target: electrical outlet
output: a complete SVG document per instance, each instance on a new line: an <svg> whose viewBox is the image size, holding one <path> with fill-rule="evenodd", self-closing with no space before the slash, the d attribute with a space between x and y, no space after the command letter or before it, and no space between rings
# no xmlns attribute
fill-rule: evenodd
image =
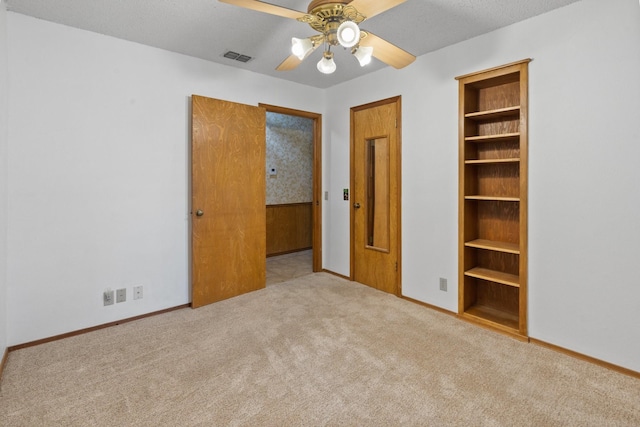
<svg viewBox="0 0 640 427"><path fill-rule="evenodd" d="M121 288L116 291L116 302L118 303L125 302L126 300L126 288Z"/></svg>
<svg viewBox="0 0 640 427"><path fill-rule="evenodd" d="M447 279L445 278L440 278L439 281L439 288L442 292L443 291L447 292Z"/></svg>
<svg viewBox="0 0 640 427"><path fill-rule="evenodd" d="M133 299L135 300L144 298L143 297L143 286L141 285L139 286L137 286L133 287Z"/></svg>
<svg viewBox="0 0 640 427"><path fill-rule="evenodd" d="M105 306L114 304L114 291L109 289L107 289L103 294L103 305Z"/></svg>

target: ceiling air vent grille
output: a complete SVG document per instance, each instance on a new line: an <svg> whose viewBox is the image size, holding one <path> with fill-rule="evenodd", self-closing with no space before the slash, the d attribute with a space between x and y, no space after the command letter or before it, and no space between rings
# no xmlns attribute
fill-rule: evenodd
<svg viewBox="0 0 640 427"><path fill-rule="evenodd" d="M251 56L245 55L235 52L231 51L227 51L222 55L226 58L239 61L245 63L253 59Z"/></svg>

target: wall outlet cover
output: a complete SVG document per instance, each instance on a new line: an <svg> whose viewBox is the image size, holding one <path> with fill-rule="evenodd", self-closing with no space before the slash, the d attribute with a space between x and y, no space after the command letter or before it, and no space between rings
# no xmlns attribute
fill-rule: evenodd
<svg viewBox="0 0 640 427"><path fill-rule="evenodd" d="M121 288L116 291L116 302L118 303L125 302L126 300L126 288Z"/></svg>
<svg viewBox="0 0 640 427"><path fill-rule="evenodd" d="M103 305L105 306L114 304L114 291L112 290L105 290L103 294Z"/></svg>

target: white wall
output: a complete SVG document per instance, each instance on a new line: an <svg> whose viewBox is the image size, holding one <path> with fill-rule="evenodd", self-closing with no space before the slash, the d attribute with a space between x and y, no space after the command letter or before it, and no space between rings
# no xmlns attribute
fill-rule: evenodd
<svg viewBox="0 0 640 427"><path fill-rule="evenodd" d="M400 71L386 69L327 90L327 122L331 123L327 172L331 197L326 214L331 227L327 231L325 268L349 275L349 203L340 200L341 189L349 186L349 107L401 94L403 119L402 161L403 295L457 312L457 85L456 76L531 57L530 75L529 272L529 332L532 337L640 372L640 311L636 308L640 297L640 280L636 274L640 235L640 169L636 163L640 156L640 9L637 0L584 1L418 58L414 64ZM449 292L438 290L438 277L449 278Z"/></svg>
<svg viewBox="0 0 640 427"><path fill-rule="evenodd" d="M0 0L0 359L4 353L7 346L7 301L6 297L7 281L7 183L7 100L8 95L7 68L7 38L6 5L4 1Z"/></svg>
<svg viewBox="0 0 640 427"><path fill-rule="evenodd" d="M38 20L8 12L10 97L9 106L8 300L8 345L14 345L187 303L191 300L188 285L189 215L189 95L196 94L254 105L263 103L322 113L323 91L104 36ZM128 302L103 307L102 293L107 287L128 289ZM134 285L144 285L144 299L133 301L131 292Z"/></svg>

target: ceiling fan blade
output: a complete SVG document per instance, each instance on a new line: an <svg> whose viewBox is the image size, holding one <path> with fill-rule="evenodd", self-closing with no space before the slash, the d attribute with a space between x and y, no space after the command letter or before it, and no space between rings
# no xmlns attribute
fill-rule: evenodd
<svg viewBox="0 0 640 427"><path fill-rule="evenodd" d="M276 69L278 71L288 71L292 70L296 68L301 64L303 60L300 60L297 56L292 54L283 61Z"/></svg>
<svg viewBox="0 0 640 427"><path fill-rule="evenodd" d="M278 71L288 71L292 70L296 68L321 45L324 39L323 35L312 36L311 38L313 46L306 54L302 60L295 55L291 55L284 60L276 69Z"/></svg>
<svg viewBox="0 0 640 427"><path fill-rule="evenodd" d="M405 2L407 0L381 0L377 1L365 0L353 0L348 4L353 7L360 13L369 19L398 5Z"/></svg>
<svg viewBox="0 0 640 427"><path fill-rule="evenodd" d="M372 56L387 64L392 66L397 69L403 68L413 62L416 58L416 57L395 45L367 31L365 37L361 39L360 44L362 46L369 46L373 47L373 51Z"/></svg>
<svg viewBox="0 0 640 427"><path fill-rule="evenodd" d="M257 0L218 0L221 2L245 8L291 19L296 19L303 17L308 14L301 12Z"/></svg>

